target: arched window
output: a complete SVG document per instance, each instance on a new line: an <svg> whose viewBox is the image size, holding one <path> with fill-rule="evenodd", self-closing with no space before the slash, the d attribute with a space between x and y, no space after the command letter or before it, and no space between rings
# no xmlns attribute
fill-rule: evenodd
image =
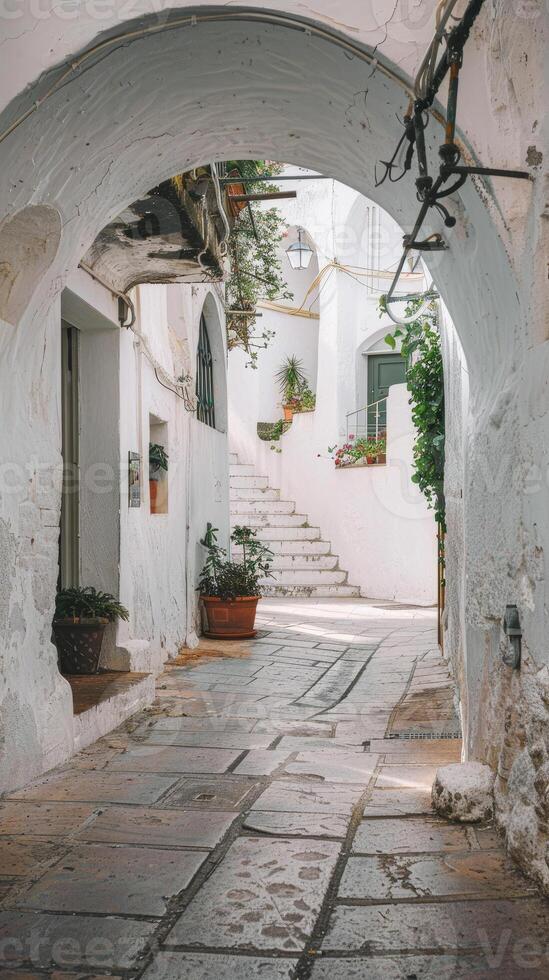
<svg viewBox="0 0 549 980"><path fill-rule="evenodd" d="M202 313L200 320L200 326L197 356L196 388L197 406L197 418L206 424L215 428L214 386L213 371L213 361L205 318Z"/></svg>

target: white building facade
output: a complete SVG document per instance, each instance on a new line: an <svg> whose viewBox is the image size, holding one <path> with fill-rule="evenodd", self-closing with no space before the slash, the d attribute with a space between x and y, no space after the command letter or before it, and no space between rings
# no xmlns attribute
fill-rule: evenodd
<svg viewBox="0 0 549 980"><path fill-rule="evenodd" d="M318 527L359 596L430 606L437 601L437 531L433 513L411 479L414 432L404 375L406 366L398 351L394 354L383 339L397 328L386 314L380 315L378 302L392 280L392 269L400 254L402 231L394 221L372 201L335 181L313 179L284 182L284 189L295 191L298 197L279 206L288 228L280 249L280 262L294 300L272 309L273 304L261 305L260 330L275 333L266 348L258 351L257 369L252 368L244 351L232 350L229 359L229 441L241 464L250 464L291 502L312 527ZM396 384L381 393L379 429L387 432L386 462L379 465L336 467L334 447L366 433L366 406L378 400L380 392L372 389L380 362ZM282 418L282 395L275 376L285 359L296 355L316 396L315 411L295 413L291 426L276 442L259 438L258 426ZM298 238L298 228L314 252L307 270L292 270L284 250ZM404 288L420 290L425 287L422 273L403 278ZM322 580L311 558L309 581ZM375 425L375 407L369 411L370 426ZM285 168L285 177L297 171ZM285 578L300 580L296 573Z"/></svg>
<svg viewBox="0 0 549 980"><path fill-rule="evenodd" d="M200 542L209 521L219 529L220 542L228 541L227 405L225 319L220 287L200 285L141 285L131 292L136 318L131 330L119 326L117 297L79 268L70 278L55 307L57 330L52 352L42 368L41 422L44 437L31 460L16 460L17 448L11 440L2 465L2 521L19 505L18 556L22 564L21 609L28 589L40 596L32 617L21 613L21 632L16 629L5 651L3 679L6 687L3 715L5 730L1 770L2 790L19 785L90 743L154 697L154 678L166 660L177 655L182 646L195 646L200 631L196 585L202 559ZM100 669L134 675L128 690L75 715L70 684L59 674L56 649L50 641L53 604L57 586L90 586L115 594L130 612L129 621L109 625L103 641ZM214 425L198 420L195 393L200 330L207 332L212 358ZM150 500L149 443L162 444L170 461L161 483L161 503L155 507ZM48 460L47 444L58 447Z"/></svg>

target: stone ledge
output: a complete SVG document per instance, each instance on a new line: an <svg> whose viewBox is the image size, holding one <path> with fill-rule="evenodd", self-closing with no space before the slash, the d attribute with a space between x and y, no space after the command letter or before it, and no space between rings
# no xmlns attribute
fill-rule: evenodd
<svg viewBox="0 0 549 980"><path fill-rule="evenodd" d="M78 752L114 729L132 715L152 703L155 696L155 681L153 675L145 673L126 673L109 671L95 675L65 677L73 693L74 718L73 723L74 751Z"/></svg>

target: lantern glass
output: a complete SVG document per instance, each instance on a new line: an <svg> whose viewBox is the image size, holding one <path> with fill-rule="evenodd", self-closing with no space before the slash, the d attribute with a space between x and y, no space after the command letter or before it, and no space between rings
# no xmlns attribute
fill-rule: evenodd
<svg viewBox="0 0 549 980"><path fill-rule="evenodd" d="M313 252L311 248L302 239L302 232L299 228L298 235L298 241L291 244L286 251L292 269L299 270L303 270L307 269L312 258Z"/></svg>

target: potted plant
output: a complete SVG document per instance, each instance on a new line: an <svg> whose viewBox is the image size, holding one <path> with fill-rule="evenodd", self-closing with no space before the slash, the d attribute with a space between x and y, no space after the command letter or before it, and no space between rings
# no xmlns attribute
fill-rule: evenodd
<svg viewBox="0 0 549 980"><path fill-rule="evenodd" d="M329 447L328 451L336 454L332 457L338 468L355 465L386 463L386 435L382 433L377 437L361 437L357 438L353 435L348 435L348 442L339 447Z"/></svg>
<svg viewBox="0 0 549 980"><path fill-rule="evenodd" d="M304 389L307 385L307 379L302 367L302 361L294 355L287 357L275 375L277 381L282 394L282 401L285 421L291 421L293 417L294 412L298 410L301 403L301 396Z"/></svg>
<svg viewBox="0 0 549 980"><path fill-rule="evenodd" d="M316 396L306 383L300 393L300 405L298 411L301 412L313 412L316 406Z"/></svg>
<svg viewBox="0 0 549 980"><path fill-rule="evenodd" d="M165 449L161 444L149 443L149 481L150 507L151 513L156 513L157 509L158 487L158 483L163 472L167 472L168 468L168 454Z"/></svg>
<svg viewBox="0 0 549 980"><path fill-rule="evenodd" d="M207 550L207 556L199 581L198 587L207 622L206 636L222 639L241 639L255 636L254 626L257 604L261 595L260 579L271 575L270 568L273 555L269 548L257 540L257 532L249 527L235 527L231 537L231 544L242 550L242 559L237 561L227 556L227 551L217 544L216 529L209 523L202 543Z"/></svg>
<svg viewBox="0 0 549 980"><path fill-rule="evenodd" d="M104 632L107 624L119 618L128 621L129 615L128 610L111 594L98 591L92 587L73 587L61 590L57 593L53 626L53 633L59 656L61 673L66 674L96 674L98 669Z"/></svg>

